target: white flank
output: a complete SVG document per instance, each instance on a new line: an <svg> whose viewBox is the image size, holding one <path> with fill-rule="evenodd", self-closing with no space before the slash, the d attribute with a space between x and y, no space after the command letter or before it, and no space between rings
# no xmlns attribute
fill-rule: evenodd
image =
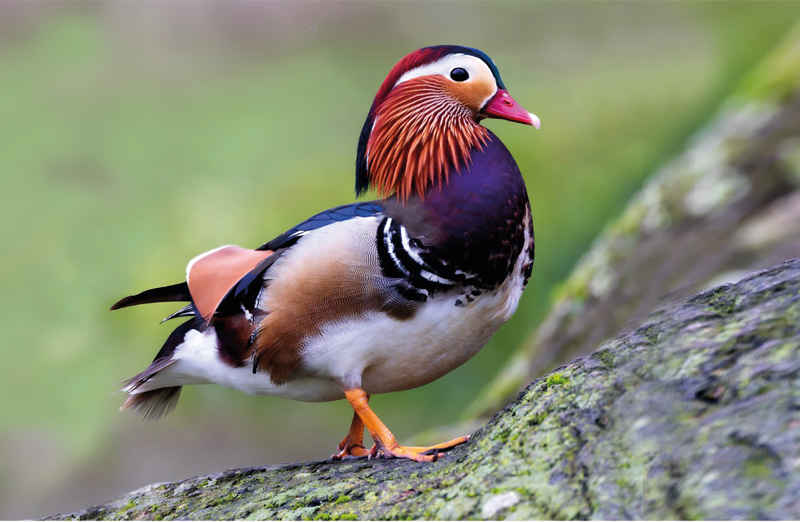
<svg viewBox="0 0 800 522"><path fill-rule="evenodd" d="M218 352L218 339L214 329L210 328L203 332L192 330L188 331L182 343L176 347L173 357L176 361L173 365L158 373L132 393L136 394L164 387L213 383L242 391L249 394L274 395L302 401L327 401L343 398L342 389L329 379L309 378L296 379L281 385L273 384L267 373L261 372L253 374L251 364L235 368L220 360Z"/></svg>

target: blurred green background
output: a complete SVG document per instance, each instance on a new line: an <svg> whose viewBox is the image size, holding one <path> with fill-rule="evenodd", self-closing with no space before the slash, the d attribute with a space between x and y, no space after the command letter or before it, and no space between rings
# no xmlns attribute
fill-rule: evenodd
<svg viewBox="0 0 800 522"><path fill-rule="evenodd" d="M345 403L307 404L242 394L214 386L187 388L175 413L157 424L118 410L120 381L145 367L173 325L157 324L176 307L160 304L110 314L108 306L121 295L181 279L188 258L225 242L254 247L320 209L352 201L356 138L375 91L394 62L411 50L429 44L454 43L482 48L496 61L513 97L543 119L542 131L502 122L486 123L507 143L525 175L533 204L538 249L534 275L516 316L469 364L418 390L373 398L375 409L400 438L456 420L543 316L552 292L595 235L651 171L675 152L800 14L798 3L411 3L257 3L240 0L212 2L44 2L0 1L0 224L4 246L0 273L3 374L0 398L0 517L34 517L97 503L148 483L225 469L328 457L348 426L351 411Z"/></svg>

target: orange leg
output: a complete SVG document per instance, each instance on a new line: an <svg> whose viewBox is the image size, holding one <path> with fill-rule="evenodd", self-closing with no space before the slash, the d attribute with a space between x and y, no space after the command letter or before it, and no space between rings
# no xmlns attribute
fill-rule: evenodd
<svg viewBox="0 0 800 522"><path fill-rule="evenodd" d="M337 460L354 457L365 457L369 455L369 451L363 445L364 424L359 416L354 412L353 417L349 431L346 437L339 443L338 447L339 451L331 456L332 459Z"/></svg>
<svg viewBox="0 0 800 522"><path fill-rule="evenodd" d="M420 462L432 462L445 454L438 450L447 450L467 441L469 436L465 436L440 444L427 447L400 446L391 432L372 410L368 407L368 396L366 392L359 388L345 391L345 395L355 412L356 416L360 418L374 440L375 444L369 453L370 458L378 457L395 458L406 458Z"/></svg>

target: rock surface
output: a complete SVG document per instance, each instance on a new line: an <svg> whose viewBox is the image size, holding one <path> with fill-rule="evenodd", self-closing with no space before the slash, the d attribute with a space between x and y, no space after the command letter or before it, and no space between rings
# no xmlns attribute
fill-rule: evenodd
<svg viewBox="0 0 800 522"><path fill-rule="evenodd" d="M473 440L432 465L401 461L317 462L280 467L244 469L172 483L152 485L109 504L54 518L85 519L281 519L492 518L509 519L592 518L729 519L800 519L800 259L791 260L734 284L721 285L689 299L664 303L638 327L599 346L597 350L528 385L524 392L474 435Z"/></svg>

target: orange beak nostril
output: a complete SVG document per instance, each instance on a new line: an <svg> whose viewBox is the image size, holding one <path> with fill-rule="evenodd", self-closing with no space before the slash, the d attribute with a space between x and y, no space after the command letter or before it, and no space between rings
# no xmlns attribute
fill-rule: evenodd
<svg viewBox="0 0 800 522"><path fill-rule="evenodd" d="M538 129L540 125L539 118L530 113L515 101L505 89L499 89L495 95L489 100L482 111L485 116L493 118L498 118L531 125Z"/></svg>

